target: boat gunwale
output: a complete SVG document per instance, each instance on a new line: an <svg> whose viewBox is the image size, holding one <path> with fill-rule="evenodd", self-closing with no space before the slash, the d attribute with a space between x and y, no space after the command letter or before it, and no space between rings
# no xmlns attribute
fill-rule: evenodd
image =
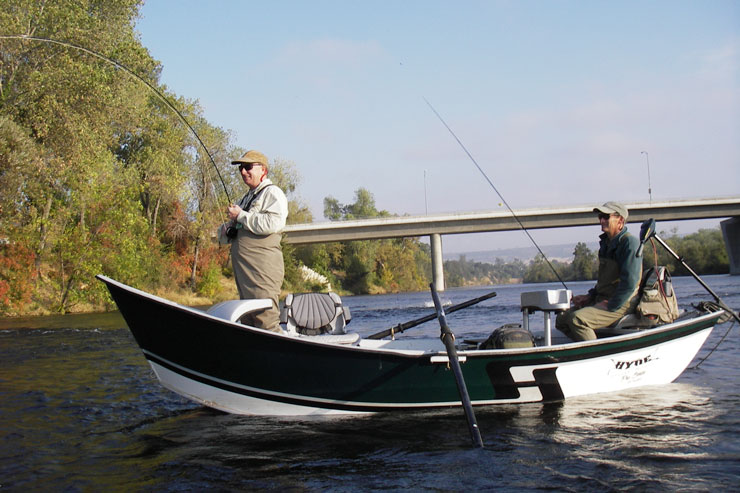
<svg viewBox="0 0 740 493"><path fill-rule="evenodd" d="M269 331L217 317L199 309L180 304L127 285L98 273L96 277L101 281L137 296L145 298L152 302L178 310L206 320L264 337L280 338L287 341L324 347L345 351L375 354L387 354L411 359L422 358L446 354L445 348L425 350L361 346L362 338L350 345ZM713 318L719 319L723 311L708 313L658 326L625 334L610 336L588 341L577 341L554 345L504 349L458 349L458 355L475 359L496 356L521 356L525 355L540 356L544 353L556 353L560 354L597 347L605 349L609 347L639 339L650 338ZM436 340L435 337L427 340Z"/></svg>

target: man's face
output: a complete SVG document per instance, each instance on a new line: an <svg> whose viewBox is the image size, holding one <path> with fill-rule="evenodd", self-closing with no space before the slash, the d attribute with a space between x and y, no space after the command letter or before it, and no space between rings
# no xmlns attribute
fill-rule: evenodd
<svg viewBox="0 0 740 493"><path fill-rule="evenodd" d="M609 214L600 213L598 217L601 227L602 232L606 233L610 238L614 238L622 229L624 224L624 219L620 216L616 214L607 215Z"/></svg>
<svg viewBox="0 0 740 493"><path fill-rule="evenodd" d="M261 164L257 163L251 163L249 164L241 164L239 169L243 180L246 185L251 189L255 189L261 182L263 178L264 174L264 168Z"/></svg>

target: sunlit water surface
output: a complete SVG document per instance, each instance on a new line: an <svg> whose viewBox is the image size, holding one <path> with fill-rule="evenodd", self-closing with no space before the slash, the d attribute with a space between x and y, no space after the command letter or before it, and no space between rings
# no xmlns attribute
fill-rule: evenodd
<svg viewBox="0 0 740 493"><path fill-rule="evenodd" d="M740 371L738 367L738 328L730 323L717 326L691 367L709 354L731 328L728 336L700 367L689 369L673 384L568 400L562 403L494 407L475 410L486 448L472 449L464 416L460 410L387 414L336 418L257 418L223 414L192 403L160 387L119 315L115 314L0 320L0 491L52 490L57 491L170 491L278 489L319 491L332 490L393 490L401 488L441 490L580 491L738 491L740 483ZM453 304L495 290L499 296L447 317L458 337L483 338L501 324L521 321L518 302L521 291L544 289L546 285L519 285L445 291L443 300ZM346 297L354 318L350 327L365 335L429 314L429 293ZM740 277L708 276L704 279L731 307L740 308ZM681 307L710 298L694 278L674 278ZM436 336L439 326L434 321L412 329L400 337ZM592 283L573 283L568 286L577 293L586 291Z"/></svg>

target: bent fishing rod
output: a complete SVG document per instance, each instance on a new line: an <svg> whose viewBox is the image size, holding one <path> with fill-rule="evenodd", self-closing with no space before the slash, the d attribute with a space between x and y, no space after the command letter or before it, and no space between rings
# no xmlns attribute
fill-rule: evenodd
<svg viewBox="0 0 740 493"><path fill-rule="evenodd" d="M53 44L78 50L93 56L110 64L122 70L139 81L143 83L151 90L174 112L193 134L203 149L210 160L220 180L229 203L233 203L231 199L224 181L218 168L210 152L193 127L184 116L157 88L144 78L133 71L121 63L102 54L88 48L68 42L47 38L25 35L0 35L0 39L23 40Z"/></svg>
<svg viewBox="0 0 740 493"><path fill-rule="evenodd" d="M522 222L487 175L479 165L475 159L465 146L437 111L427 99L423 97L425 102L453 137L488 183L496 193L506 207L521 229L527 236L542 256L556 277L565 289L569 289L550 261L536 242Z"/></svg>

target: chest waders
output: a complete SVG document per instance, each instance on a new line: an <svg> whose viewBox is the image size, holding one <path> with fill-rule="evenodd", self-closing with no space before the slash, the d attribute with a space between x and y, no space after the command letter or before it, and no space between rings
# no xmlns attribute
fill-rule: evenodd
<svg viewBox="0 0 740 493"><path fill-rule="evenodd" d="M242 227L237 230L237 236L231 243L231 256L235 279L240 299L271 299L273 304L271 308L253 315L250 320L244 319L243 323L270 330L279 330L279 317L278 300L284 276L284 269L283 256L280 244L282 236L279 232L264 236L255 234ZM273 185L268 185L249 199L244 210L250 209L255 199L267 188Z"/></svg>

